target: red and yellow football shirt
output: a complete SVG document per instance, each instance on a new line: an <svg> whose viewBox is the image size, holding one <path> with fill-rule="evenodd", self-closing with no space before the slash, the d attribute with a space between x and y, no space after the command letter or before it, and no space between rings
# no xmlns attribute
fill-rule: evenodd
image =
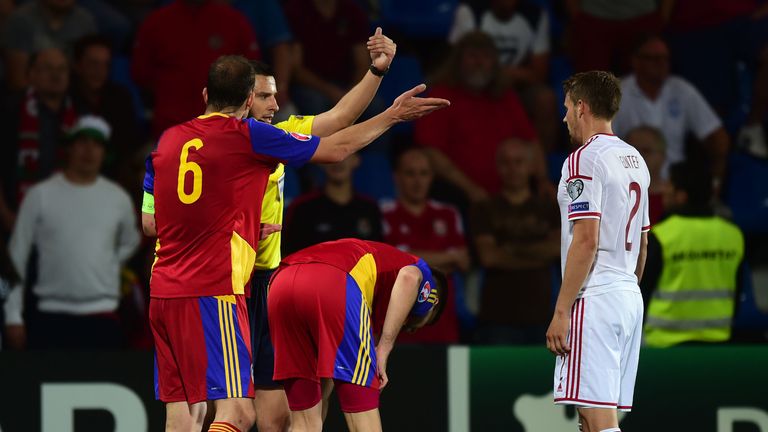
<svg viewBox="0 0 768 432"><path fill-rule="evenodd" d="M217 113L197 118L169 129L165 132L148 160L144 189L155 196L155 214L158 236L158 246L150 284L152 297L167 298L243 294L254 265L260 225L261 207L253 204L262 201L269 176L278 163L301 165L311 158L319 143L319 138L293 133L288 133L252 119L242 120Z"/></svg>
<svg viewBox="0 0 768 432"><path fill-rule="evenodd" d="M343 239L318 244L296 252L283 259L282 264L288 265L304 263L324 263L335 267L347 273L354 278L363 293L363 297L372 312L373 334L379 334L382 329L393 287L398 274L403 267L416 264L420 258L383 243L353 239Z"/></svg>

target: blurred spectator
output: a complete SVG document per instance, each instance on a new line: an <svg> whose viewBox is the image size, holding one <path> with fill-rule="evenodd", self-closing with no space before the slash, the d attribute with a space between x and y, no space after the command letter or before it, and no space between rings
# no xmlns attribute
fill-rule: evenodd
<svg viewBox="0 0 768 432"><path fill-rule="evenodd" d="M456 20L449 36L451 42L455 43L468 32L479 29L492 37L498 50L501 70L505 79L517 88L528 113L535 125L540 142L545 149L551 150L555 147L559 128L552 126L557 124L558 109L555 94L546 84L549 71L549 58L550 48L548 15L543 9L524 0L491 0L489 9L483 12L477 21L471 8L464 3L458 7L467 9L462 12L457 11Z"/></svg>
<svg viewBox="0 0 768 432"><path fill-rule="evenodd" d="M296 61L296 48L291 31L279 0L263 0L256 2L249 0L234 0L231 4L248 18L255 31L259 42L262 48L262 54L266 61L272 65L277 87L281 90L276 94L277 102L282 108L276 115L276 121L287 119L291 114L296 114L297 110L290 98L290 88L292 80L292 76Z"/></svg>
<svg viewBox="0 0 768 432"><path fill-rule="evenodd" d="M4 227L9 230L15 217L13 213L26 190L35 183L47 177L59 166L61 149L61 140L63 133L73 125L76 119L75 109L67 94L69 83L69 67L64 53L56 48L50 48L31 55L29 71L29 88L22 92L16 92L7 99L1 129L5 141L2 147L3 155L0 159L3 164L2 172L3 194L0 194L0 208Z"/></svg>
<svg viewBox="0 0 768 432"><path fill-rule="evenodd" d="M451 279L451 273L455 271L466 272L469 268L469 261L460 214L453 208L429 199L429 192L434 175L429 158L422 148L412 148L403 152L399 157L395 167L394 178L397 191L397 201L382 205L382 213L384 220L384 238L385 242L414 255L420 256L431 266L442 270ZM459 341L455 287L451 286L444 314L435 325L426 327L417 333L401 333L398 337L398 342L422 342L455 343Z"/></svg>
<svg viewBox="0 0 768 432"><path fill-rule="evenodd" d="M475 342L491 344L522 343L540 343L544 340L548 322L551 314L552 294L552 266L560 256L559 241L560 216L556 202L533 193L531 181L534 165L534 157L530 144L515 140L506 140L498 147L496 165L503 184L501 192L492 198L473 207L471 222L472 231L480 262L485 271Z"/></svg>
<svg viewBox="0 0 768 432"><path fill-rule="evenodd" d="M594 70L610 70L620 74L626 73L629 66L629 55L632 50L632 45L638 34L661 32L663 24L662 12L668 10L672 0L566 0L565 4L570 20L569 43L576 72Z"/></svg>
<svg viewBox="0 0 768 432"><path fill-rule="evenodd" d="M10 253L16 269L20 274L26 269L33 246L37 251L37 279L32 289L38 300L37 311L28 311L26 323L22 316L23 290L15 288L5 306L8 344L16 348L23 348L28 337L29 347L35 349L102 349L119 348L123 341L116 313L120 296L120 266L131 256L139 242L135 211L128 195L117 185L99 175L110 133L109 127L103 119L91 116L81 117L69 136L67 147L67 164L63 171L33 187L23 201L10 243Z"/></svg>
<svg viewBox="0 0 768 432"><path fill-rule="evenodd" d="M415 123L415 139L417 143L427 148L437 177L462 192L466 199L457 198L455 193L448 193L444 199L439 193L437 197L457 204L464 210L467 201L474 202L482 201L500 189L500 179L493 168L498 144L508 138L518 138L532 143L538 157L535 174L540 181L546 182L546 171L536 139L536 133L514 90L503 87L497 50L492 39L484 33L478 31L469 33L456 43L444 68L436 77L430 96L441 97L451 100L451 107L428 116Z"/></svg>
<svg viewBox="0 0 768 432"><path fill-rule="evenodd" d="M651 179L649 190L649 215L651 226L659 222L665 213L664 202L664 193L669 186L668 180L662 176L662 172L665 162L666 146L664 137L659 129L649 126L639 126L629 131L626 135L626 142L636 148L642 156L645 161L650 173Z"/></svg>
<svg viewBox="0 0 768 432"><path fill-rule="evenodd" d="M352 180L353 171L360 165L359 155L353 154L344 161L323 166L326 175L325 184L322 190L297 197L288 208L283 229L283 256L317 243L351 237L367 240L382 241L382 220L380 211L376 202L360 195L354 191Z"/></svg>
<svg viewBox="0 0 768 432"><path fill-rule="evenodd" d="M365 74L371 63L369 54L366 48L369 26L366 16L359 6L352 0L288 0L285 4L285 12L295 36L299 51L299 62L295 71L295 81L292 86L292 97L301 112L324 112L333 107L349 89Z"/></svg>
<svg viewBox="0 0 768 432"><path fill-rule="evenodd" d="M5 247L1 245L0 250L0 323L5 323L5 310L4 306L6 299L10 296L11 291L18 283L20 279L16 271ZM3 344L2 336L0 339L0 350L2 350Z"/></svg>
<svg viewBox="0 0 768 432"><path fill-rule="evenodd" d="M673 55L671 68L698 88L717 112L724 114L739 108L743 101L739 99L739 80L744 78L737 73L736 63L743 62L753 75L763 45L768 41L768 4L761 0L676 0L669 8L669 23L667 27L668 41Z"/></svg>
<svg viewBox="0 0 768 432"><path fill-rule="evenodd" d="M98 32L106 37L114 51L122 54L129 48L128 43L135 30L131 21L112 1L104 0L77 0L78 4L88 11L93 17L98 27Z"/></svg>
<svg viewBox="0 0 768 432"><path fill-rule="evenodd" d="M666 199L671 215L653 228L649 236L648 257L641 285L647 310L644 331L644 341L647 346L666 347L686 342L724 342L730 338L732 319L734 315L739 269L744 253L744 236L737 226L715 215L709 204L712 193L710 176L705 168L682 162L671 167L671 189Z"/></svg>
<svg viewBox="0 0 768 432"><path fill-rule="evenodd" d="M139 128L135 113L134 102L128 88L108 80L112 55L112 50L108 40L101 36L93 35L79 40L75 45L72 90L72 99L76 110L80 115L89 114L99 115L105 119L112 128L113 138L107 151L105 166L105 173L112 178L117 178L119 169L126 167L126 162L140 145Z"/></svg>
<svg viewBox="0 0 768 432"><path fill-rule="evenodd" d="M765 45L760 55L753 85L753 89L750 108L745 125L741 128L738 138L738 143L739 147L756 157L768 158L768 142L766 139L765 128L766 114L768 114L768 45Z"/></svg>
<svg viewBox="0 0 768 432"><path fill-rule="evenodd" d="M33 53L50 48L58 48L64 51L68 57L71 56L74 42L83 36L97 32L95 21L91 14L81 7L76 5L74 0L31 0L17 7L6 22L3 37L3 46L5 50L6 81L10 89L17 90L23 89L28 84L26 71L30 57Z"/></svg>
<svg viewBox="0 0 768 432"><path fill-rule="evenodd" d="M254 34L246 18L231 6L212 0L176 0L168 5L157 9L146 18L139 29L135 42L131 70L134 79L138 85L147 89L153 98L154 106L152 133L157 138L167 127L192 119L204 110L202 91L206 84L208 68L219 56L233 54L242 55L250 59L258 59L259 51Z"/></svg>
<svg viewBox="0 0 768 432"><path fill-rule="evenodd" d="M628 131L640 125L648 125L658 128L664 135L667 148L667 155L663 174L666 178L668 165L682 161L700 152L690 152L686 155L686 138L688 133L693 133L696 139L706 146L715 182L719 184L724 178L727 166L727 154L730 144L730 140L718 117L696 88L682 78L670 74L669 67L670 54L666 44L660 37L652 36L644 39L639 43L632 60L633 73L622 80L622 97L620 109L613 121L613 129L618 136L625 137Z"/></svg>

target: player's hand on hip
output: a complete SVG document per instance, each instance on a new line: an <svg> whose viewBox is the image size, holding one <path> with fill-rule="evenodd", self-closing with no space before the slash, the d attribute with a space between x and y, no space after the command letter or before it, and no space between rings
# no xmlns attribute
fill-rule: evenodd
<svg viewBox="0 0 768 432"><path fill-rule="evenodd" d="M564 315L555 314L549 327L546 334L547 343L547 347L553 354L564 356L570 352L570 348L567 340L570 323L570 318L568 315L562 316Z"/></svg>
<svg viewBox="0 0 768 432"><path fill-rule="evenodd" d="M396 53L396 44L388 37L382 34L382 30L381 27L377 27L374 35L370 37L367 43L367 48L370 54L373 65L378 69L382 71L388 69L392 62Z"/></svg>
<svg viewBox="0 0 768 432"><path fill-rule="evenodd" d="M392 105L388 110L396 121L411 121L422 117L436 110L450 106L450 101L440 98L425 98L417 97L417 95L423 92L426 88L426 84L420 84L415 87L405 92L395 99Z"/></svg>
<svg viewBox="0 0 768 432"><path fill-rule="evenodd" d="M7 325L5 329L5 342L8 348L19 351L26 349L27 337L26 328L24 324L16 324L12 325Z"/></svg>

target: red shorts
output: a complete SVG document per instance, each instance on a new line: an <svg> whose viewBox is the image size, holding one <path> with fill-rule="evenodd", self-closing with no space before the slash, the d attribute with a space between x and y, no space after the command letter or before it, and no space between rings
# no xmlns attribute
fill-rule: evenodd
<svg viewBox="0 0 768 432"><path fill-rule="evenodd" d="M370 307L363 299L362 291L353 277L338 268L323 263L310 263L285 266L278 269L271 281L268 298L268 312L270 332L275 354L274 380L301 378L319 382L320 378L328 378L378 390L379 383L376 371L375 345L373 340Z"/></svg>
<svg viewBox="0 0 768 432"><path fill-rule="evenodd" d="M149 318L155 345L155 388L156 398L164 402L178 402L185 401L191 404L207 400L244 397L253 397L254 390L251 372L251 359L250 336L245 297L241 295L191 298L150 298Z"/></svg>

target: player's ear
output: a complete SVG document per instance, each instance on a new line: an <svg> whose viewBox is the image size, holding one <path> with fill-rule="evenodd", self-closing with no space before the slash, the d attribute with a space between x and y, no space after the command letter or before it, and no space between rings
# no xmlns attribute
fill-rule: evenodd
<svg viewBox="0 0 768 432"><path fill-rule="evenodd" d="M207 87L204 87L203 91L202 89L202 94L205 105L209 104L208 103L208 98Z"/></svg>

